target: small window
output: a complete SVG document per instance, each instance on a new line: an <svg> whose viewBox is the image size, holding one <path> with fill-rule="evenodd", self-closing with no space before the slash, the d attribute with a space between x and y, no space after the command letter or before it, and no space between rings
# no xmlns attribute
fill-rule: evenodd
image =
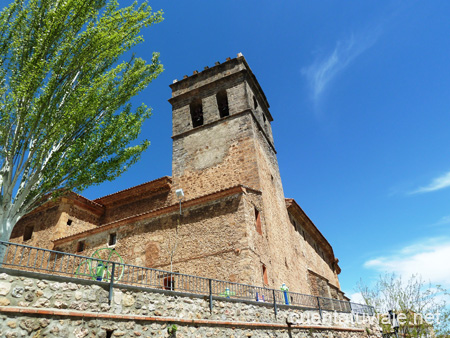
<svg viewBox="0 0 450 338"><path fill-rule="evenodd" d="M226 90L221 90L223 91L218 92L216 96L219 112L221 118L228 116L229 116L229 110L227 94Z"/></svg>
<svg viewBox="0 0 450 338"><path fill-rule="evenodd" d="M259 210L255 208L255 221L256 231L260 234L262 235L262 230L261 223L260 214Z"/></svg>
<svg viewBox="0 0 450 338"><path fill-rule="evenodd" d="M116 244L117 237L116 233L113 233L109 235L109 239L108 244L110 246L112 246Z"/></svg>
<svg viewBox="0 0 450 338"><path fill-rule="evenodd" d="M85 241L81 241L77 243L77 253L83 252L85 249Z"/></svg>
<svg viewBox="0 0 450 338"><path fill-rule="evenodd" d="M262 114L264 123L266 123L266 118L264 113Z"/></svg>
<svg viewBox="0 0 450 338"><path fill-rule="evenodd" d="M68 219L67 224L69 226L71 226L73 221L70 219Z"/></svg>
<svg viewBox="0 0 450 338"><path fill-rule="evenodd" d="M107 329L106 332L106 338L112 338L112 336L114 332L114 330Z"/></svg>
<svg viewBox="0 0 450 338"><path fill-rule="evenodd" d="M257 109L258 108L258 104L255 96L253 96L254 109Z"/></svg>
<svg viewBox="0 0 450 338"><path fill-rule="evenodd" d="M26 226L24 230L23 239L23 241L26 241L31 239L33 234L34 226Z"/></svg>
<svg viewBox="0 0 450 338"><path fill-rule="evenodd" d="M264 285L268 285L268 278L267 269L265 265L263 263L262 265L262 269L263 279Z"/></svg>
<svg viewBox="0 0 450 338"><path fill-rule="evenodd" d="M192 120L193 128L203 125L203 118L202 103L201 99L197 99L193 101L192 101L190 105L190 111Z"/></svg>

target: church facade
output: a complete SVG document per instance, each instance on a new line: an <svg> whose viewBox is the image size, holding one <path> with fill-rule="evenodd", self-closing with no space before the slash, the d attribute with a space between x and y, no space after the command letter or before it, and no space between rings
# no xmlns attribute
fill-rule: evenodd
<svg viewBox="0 0 450 338"><path fill-rule="evenodd" d="M66 252L89 255L98 248L113 247L124 259L125 263L194 275L274 288L286 283L292 291L337 299L346 299L339 286L338 276L340 269L332 247L296 202L284 196L271 127L272 117L266 97L242 54L238 54L237 58L227 60L173 83L171 97L173 128L172 132L173 146L172 174L95 200L89 200L79 195L72 193L44 205L22 218L13 231L11 241ZM185 196L180 200L175 193L180 188Z"/></svg>

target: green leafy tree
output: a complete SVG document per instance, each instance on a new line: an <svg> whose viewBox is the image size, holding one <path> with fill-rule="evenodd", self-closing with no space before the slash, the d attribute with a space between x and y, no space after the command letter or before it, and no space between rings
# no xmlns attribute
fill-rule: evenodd
<svg viewBox="0 0 450 338"><path fill-rule="evenodd" d="M358 288L367 305L373 306L379 314L380 324L385 334L394 331L387 314L390 309L398 316L399 328L399 333L405 337L424 337L431 333L441 337L447 337L450 333L448 320L449 318L449 311L447 301L448 293L442 286L427 284L419 275L413 275L406 281L394 274L381 275L372 287L367 286L362 282L359 283Z"/></svg>
<svg viewBox="0 0 450 338"><path fill-rule="evenodd" d="M134 110L128 102L131 98L143 89L163 71L158 54L154 53L150 64L132 55L126 62L118 59L143 39L140 33L143 28L162 21L162 13L152 11L146 2L139 4L135 2L123 8L114 0L15 0L0 12L0 233L0 240L8 240L14 226L20 218L56 194L72 189L80 191L89 186L114 179L139 159L140 154L149 146L148 140L130 147L130 143L138 137L143 121L150 116L150 109L143 105Z"/></svg>

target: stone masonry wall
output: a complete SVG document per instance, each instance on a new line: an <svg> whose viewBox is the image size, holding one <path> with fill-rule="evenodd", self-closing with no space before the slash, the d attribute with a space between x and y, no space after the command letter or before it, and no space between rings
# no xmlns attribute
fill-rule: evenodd
<svg viewBox="0 0 450 338"><path fill-rule="evenodd" d="M115 250L123 257L125 264L130 264L166 270L170 270L170 253L176 244L176 249L173 258L173 270L181 273L207 277L236 282L261 284L261 280L256 281L251 278L250 268L251 262L248 256L248 235L246 211L242 192L201 204L197 206L187 207L182 206L182 216L180 217L178 210L174 212L125 224L111 229L66 243L55 248L59 251L75 253L78 241L85 241L85 251L79 254L90 256L95 250L108 247L108 238L111 233L116 233L117 239Z"/></svg>
<svg viewBox="0 0 450 338"><path fill-rule="evenodd" d="M331 264L319 246L303 228L297 222L297 228L291 223L289 227L290 238L292 238L294 250L299 257L303 258L298 262L302 267L302 271L313 271L324 279L328 280L330 284L339 287L339 281L336 274L333 270ZM303 273L300 277L305 283L307 280L307 273Z"/></svg>
<svg viewBox="0 0 450 338"><path fill-rule="evenodd" d="M100 216L93 212L76 204L72 199L62 198L30 213L21 218L14 228L10 240L11 242L49 249L53 249L53 245L52 240L62 237L68 236L79 232L95 228L99 223ZM24 241L23 236L26 227L33 227L33 233L31 239Z"/></svg>
<svg viewBox="0 0 450 338"><path fill-rule="evenodd" d="M173 192L167 189L161 189L161 190L143 194L138 194L127 198L126 202L121 200L116 204L108 205L102 218L102 223L105 224L132 216L138 214L143 213L172 204L172 198Z"/></svg>
<svg viewBox="0 0 450 338"><path fill-rule="evenodd" d="M114 289L112 303L108 303L107 283L95 282L84 282L69 278L41 275L11 270L2 269L0 276L0 336L8 338L33 337L100 338L113 337L194 337L198 338L209 337L296 337L327 338L340 337L347 338L380 337L375 317L354 318L351 314L324 312L322 320L318 311L307 310L296 307L279 306L277 317L271 304L252 302L237 302L218 297L214 298L212 312L210 310L208 297L181 294L165 291L122 286ZM176 327L176 334L169 335L168 328Z"/></svg>
<svg viewBox="0 0 450 338"><path fill-rule="evenodd" d="M221 124L198 127L198 132L189 134L183 137L174 139L173 146L173 187L183 189L187 199L196 197L239 184L245 185L255 189L259 189L258 178L258 170L254 150L252 131L250 125L252 117L248 114L227 117Z"/></svg>
<svg viewBox="0 0 450 338"><path fill-rule="evenodd" d="M282 283L286 283L292 290L303 290L300 292L311 293L305 277L306 271L301 254L294 249L299 246L298 237L292 236L291 227L285 204L284 194L276 156L274 151L262 132L256 122L251 125L254 129L255 140L254 138L260 183L260 189L262 193L263 208L265 215L266 230L265 235L267 242L264 249L270 261L268 268L271 287L279 288Z"/></svg>
<svg viewBox="0 0 450 338"><path fill-rule="evenodd" d="M204 125L220 120L220 115L216 95L220 91L225 90L227 94L229 114L234 115L250 108L249 102L247 102L246 91L246 87L243 81L245 76L241 73L233 76L208 85L208 88L204 88L200 91L194 89L187 95L176 96L171 102L173 107L173 137L191 131L193 127L190 111L190 104L194 99L201 100L202 104L203 120ZM178 93L173 95L180 95Z"/></svg>

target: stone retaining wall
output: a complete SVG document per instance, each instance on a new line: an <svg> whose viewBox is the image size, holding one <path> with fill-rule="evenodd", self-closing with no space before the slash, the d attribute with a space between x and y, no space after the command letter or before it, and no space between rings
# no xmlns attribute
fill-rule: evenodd
<svg viewBox="0 0 450 338"><path fill-rule="evenodd" d="M267 303L245 302L215 298L210 312L208 297L175 293L167 291L121 286L115 289L112 303L108 305L108 283L81 281L71 278L48 276L0 268L0 337L14 338L23 337L59 337L72 338L95 337L233 337L300 337L323 338L342 337L346 338L379 337L379 331L375 320L357 320L350 314L324 312L322 321L318 311L309 311L297 307L279 306L277 316L272 305ZM168 331L173 327L177 329L175 334L170 335Z"/></svg>

